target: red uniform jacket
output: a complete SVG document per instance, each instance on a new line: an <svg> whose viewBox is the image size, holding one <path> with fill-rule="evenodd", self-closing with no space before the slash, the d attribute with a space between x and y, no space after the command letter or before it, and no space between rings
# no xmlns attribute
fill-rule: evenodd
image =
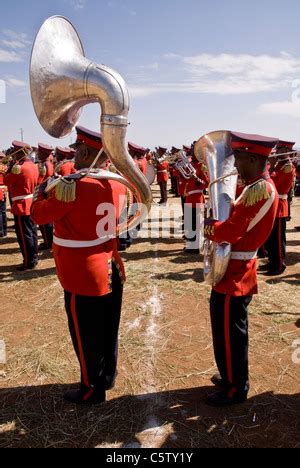
<svg viewBox="0 0 300 468"><path fill-rule="evenodd" d="M76 173L76 170L74 166L76 164L72 161L67 160L64 162L62 162L57 172L57 174L62 176L65 177L72 174Z"/></svg>
<svg viewBox="0 0 300 468"><path fill-rule="evenodd" d="M291 162L279 162L276 166L274 171L272 172L271 177L275 185L279 195L279 203L276 218L286 218L289 216L288 207L288 194L293 186L295 175L295 168Z"/></svg>
<svg viewBox="0 0 300 468"><path fill-rule="evenodd" d="M140 170L145 176L147 173L148 163L146 158L141 158L143 159L135 160L136 167L137 166Z"/></svg>
<svg viewBox="0 0 300 468"><path fill-rule="evenodd" d="M270 209L256 226L248 232L247 231L251 222L256 216L271 196L273 183L269 176L264 175L265 179L260 178L248 185L239 199L237 200L230 218L224 222L214 221L212 225L206 226L205 231L206 237L218 243L227 242L232 244L232 252L254 252L265 243L269 236L273 227L278 206L278 195L275 188L275 198ZM257 294L256 258L249 260L230 260L228 268L222 281L214 287L215 291L233 296L244 296Z"/></svg>
<svg viewBox="0 0 300 468"><path fill-rule="evenodd" d="M20 163L20 173L18 174L9 173L4 176L4 182L7 186L11 196L12 200L12 206L11 211L14 215L19 216L29 216L32 203L32 199L35 188L38 183L38 179L39 175L37 166L29 159L25 159L24 161Z"/></svg>
<svg viewBox="0 0 300 468"><path fill-rule="evenodd" d="M203 183L198 182L195 178L190 179L186 185L185 191L186 199L186 204L191 204L193 208L196 208L198 204L205 204L204 190L208 187L209 180L208 179L208 175L201 162L193 165L196 170L196 175Z"/></svg>
<svg viewBox="0 0 300 468"><path fill-rule="evenodd" d="M168 169L169 171L169 165L168 161L163 161L165 162L159 163L157 165L157 183L167 182L169 178Z"/></svg>
<svg viewBox="0 0 300 468"><path fill-rule="evenodd" d="M0 202L4 201L5 200L6 192L6 187L4 183L4 174L0 172ZM3 170L3 171L5 170L5 166L0 164L0 171Z"/></svg>
<svg viewBox="0 0 300 468"><path fill-rule="evenodd" d="M99 245L77 248L58 245L61 240L77 242L89 242L97 240L99 236L97 229L99 222L105 218L106 213L99 212L100 205L104 203L114 205L116 213L113 212L112 224L116 225L116 219L119 215L126 196L126 189L117 182L98 180L86 178L76 182L76 201L67 202L59 201L54 188L46 200L39 198L32 206L32 218L38 224L42 225L54 222L54 241L53 248L58 277L62 286L65 290L74 294L85 296L103 296L111 293L112 267L112 261L116 264L122 281L125 282L125 274L123 264L117 249L116 237Z"/></svg>
<svg viewBox="0 0 300 468"><path fill-rule="evenodd" d="M183 197L185 196L186 188L188 181L188 180L183 177L179 171L179 175L177 179L178 186L178 190L179 196Z"/></svg>
<svg viewBox="0 0 300 468"><path fill-rule="evenodd" d="M42 162L38 164L39 174L38 184L40 184L48 179L54 175L54 167L53 163L49 160L44 161L46 162Z"/></svg>

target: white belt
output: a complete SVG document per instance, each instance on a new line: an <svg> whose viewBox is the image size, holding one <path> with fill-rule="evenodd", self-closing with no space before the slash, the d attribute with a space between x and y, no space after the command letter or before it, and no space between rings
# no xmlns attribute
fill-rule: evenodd
<svg viewBox="0 0 300 468"><path fill-rule="evenodd" d="M288 195L279 195L279 199L282 200L288 200Z"/></svg>
<svg viewBox="0 0 300 468"><path fill-rule="evenodd" d="M166 170L160 170L162 171L158 171L158 173L168 173L168 171Z"/></svg>
<svg viewBox="0 0 300 468"><path fill-rule="evenodd" d="M12 200L13 202L23 200L31 199L33 198L33 194L28 195L19 196L12 198Z"/></svg>
<svg viewBox="0 0 300 468"><path fill-rule="evenodd" d="M196 194L203 194L203 190L197 190L189 192L187 196L193 195Z"/></svg>
<svg viewBox="0 0 300 468"><path fill-rule="evenodd" d="M5 189L7 187L4 185L0 185L0 189Z"/></svg>
<svg viewBox="0 0 300 468"><path fill-rule="evenodd" d="M257 256L257 251L248 252L250 251L246 251L244 252L232 252L231 255L231 260L252 260L256 258Z"/></svg>
<svg viewBox="0 0 300 468"><path fill-rule="evenodd" d="M108 241L116 237L113 235L109 235L111 236L107 236L99 238L93 241L79 241L62 239L55 236L54 235L53 242L58 246L70 248L88 248L97 246L103 244Z"/></svg>

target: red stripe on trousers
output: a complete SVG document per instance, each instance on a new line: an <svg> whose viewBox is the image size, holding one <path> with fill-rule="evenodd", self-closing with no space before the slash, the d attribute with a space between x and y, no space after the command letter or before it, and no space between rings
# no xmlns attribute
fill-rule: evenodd
<svg viewBox="0 0 300 468"><path fill-rule="evenodd" d="M71 299L71 312L74 324L77 340L79 352L79 357L82 373L83 380L86 387L90 387L85 360L84 355L82 343L80 335L78 322L76 310L76 298L75 294L72 294Z"/></svg>
<svg viewBox="0 0 300 468"><path fill-rule="evenodd" d="M231 297L230 295L226 295L224 309L224 330L225 338L226 360L228 380L230 384L233 384L232 361L231 349L230 334L230 303Z"/></svg>
<svg viewBox="0 0 300 468"><path fill-rule="evenodd" d="M278 223L278 239L279 251L279 255L280 269L282 268L283 264L283 258L282 241L282 227L281 218L279 218Z"/></svg>
<svg viewBox="0 0 300 468"><path fill-rule="evenodd" d="M21 221L21 217L19 215L18 217L18 221L21 237L23 245L24 253L24 265L27 266L28 266L28 256L26 246L25 239L24 237L22 225Z"/></svg>

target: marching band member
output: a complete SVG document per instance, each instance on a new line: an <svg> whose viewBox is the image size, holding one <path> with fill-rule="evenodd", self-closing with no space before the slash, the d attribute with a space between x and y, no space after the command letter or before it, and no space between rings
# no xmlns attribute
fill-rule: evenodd
<svg viewBox="0 0 300 468"><path fill-rule="evenodd" d="M0 152L0 238L6 238L7 236L7 224L6 203L6 197L7 189L5 185L4 184L4 174L6 173L7 169L6 164L3 164L3 161L6 156L4 153Z"/></svg>
<svg viewBox="0 0 300 468"><path fill-rule="evenodd" d="M54 166L51 157L53 151L53 147L40 143L39 142L37 151L38 161L39 177L38 182L39 186L40 184L54 176ZM52 248L53 238L53 224L47 224L45 225L39 226L43 239L43 243L39 245L39 250L47 250Z"/></svg>
<svg viewBox="0 0 300 468"><path fill-rule="evenodd" d="M9 164L7 172L4 177L4 183L8 188L11 195L12 203L11 211L14 215L15 227L17 238L23 257L23 264L16 271L22 271L31 270L35 268L38 262L38 246L37 229L32 220L30 213L34 190L38 183L38 168L28 157L32 149L27 143L13 141L13 153L9 154L13 157L13 161Z"/></svg>
<svg viewBox="0 0 300 468"><path fill-rule="evenodd" d="M73 159L75 155L73 150L69 148L63 148L59 146L58 145L55 152L57 164L55 168L55 172L57 175L64 176L68 176L68 175L76 173L76 172Z"/></svg>
<svg viewBox="0 0 300 468"><path fill-rule="evenodd" d="M275 222L273 229L266 243L266 248L269 260L268 264L261 268L266 270L266 276L275 276L280 275L285 271L286 267L285 261L286 255L286 223L289 215L288 202L288 195L294 183L295 169L289 157L284 155L275 158L276 164L272 173L271 172L271 177L279 194L279 204ZM295 143L293 142L280 141L277 146L276 152L278 154L291 152Z"/></svg>
<svg viewBox="0 0 300 468"><path fill-rule="evenodd" d="M166 151L167 153L167 148L159 147L157 151L158 155L157 166L157 182L160 188L161 196L161 200L157 203L160 205L166 205L168 201L167 185L169 178L169 164L165 157Z"/></svg>
<svg viewBox="0 0 300 468"><path fill-rule="evenodd" d="M185 214L184 218L186 245L184 252L190 254L199 254L200 242L199 236L202 231L203 233L203 223L201 227L201 221L204 217L204 207L205 203L204 190L208 187L209 181L207 169L203 163L198 161L193 153L192 161L191 163L195 170L195 175L188 180L185 190Z"/></svg>
<svg viewBox="0 0 300 468"><path fill-rule="evenodd" d="M232 252L228 267L224 277L212 290L210 305L213 341L216 362L221 376L214 376L212 381L220 386L221 390L209 396L207 402L211 406L224 406L244 402L247 398L249 387L248 364L248 322L247 311L253 295L257 293L256 258L258 248L263 244L268 237L273 227L278 206L278 195L273 182L266 170L267 159L278 140L257 135L249 135L237 133L232 133L232 147L236 160L235 164L241 177L246 183L245 189L236 201L231 215L228 220L222 222L211 219L207 219L205 223L205 234L208 239L218 243L227 242L232 244Z"/></svg>
<svg viewBox="0 0 300 468"><path fill-rule="evenodd" d="M60 179L54 189L46 197L41 186L32 207L32 216L37 223L42 224L53 222L55 232L53 246L58 278L65 292L65 306L69 322L69 326L74 348L80 364L81 374L80 389L67 392L64 397L67 401L79 404L104 402L106 398L106 391L113 387L117 372L118 335L125 275L123 264L118 253L115 229L120 212L120 195L123 204L127 189L118 183L94 178L90 176L75 179L76 175ZM75 166L79 171L90 167L102 147L101 135L80 127L76 127L77 135ZM96 175L102 162L99 160L94 171ZM109 229L102 232L108 224Z"/></svg>

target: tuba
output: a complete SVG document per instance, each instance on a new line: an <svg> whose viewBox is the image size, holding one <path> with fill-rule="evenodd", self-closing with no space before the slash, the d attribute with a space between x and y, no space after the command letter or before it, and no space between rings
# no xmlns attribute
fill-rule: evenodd
<svg viewBox="0 0 300 468"><path fill-rule="evenodd" d="M207 166L210 180L209 191L209 198L207 206L207 216L212 216L215 220L224 221L229 218L236 197L237 179L238 172L235 168L235 161L231 146L231 135L229 131L216 131L205 135L199 139L195 146L195 154L198 160L202 162ZM218 244L205 239L204 244L204 276L206 281L213 286L217 285L225 275L231 255L231 245L227 243Z"/></svg>
<svg viewBox="0 0 300 468"><path fill-rule="evenodd" d="M129 99L127 87L123 79L117 72L103 65L96 64L86 58L81 41L74 27L65 17L55 16L47 19L40 29L36 37L31 55L30 74L30 82L32 101L38 120L46 132L54 138L62 138L71 133L76 124L83 106L92 103L99 103L101 107L101 130L104 150L113 164L122 176L110 172L108 176L103 174L103 178L120 182L132 191L138 206L136 214L129 222L119 226L119 234L140 224L147 216L150 210L152 199L151 191L147 180L135 165L128 152L125 140L128 123Z"/></svg>

